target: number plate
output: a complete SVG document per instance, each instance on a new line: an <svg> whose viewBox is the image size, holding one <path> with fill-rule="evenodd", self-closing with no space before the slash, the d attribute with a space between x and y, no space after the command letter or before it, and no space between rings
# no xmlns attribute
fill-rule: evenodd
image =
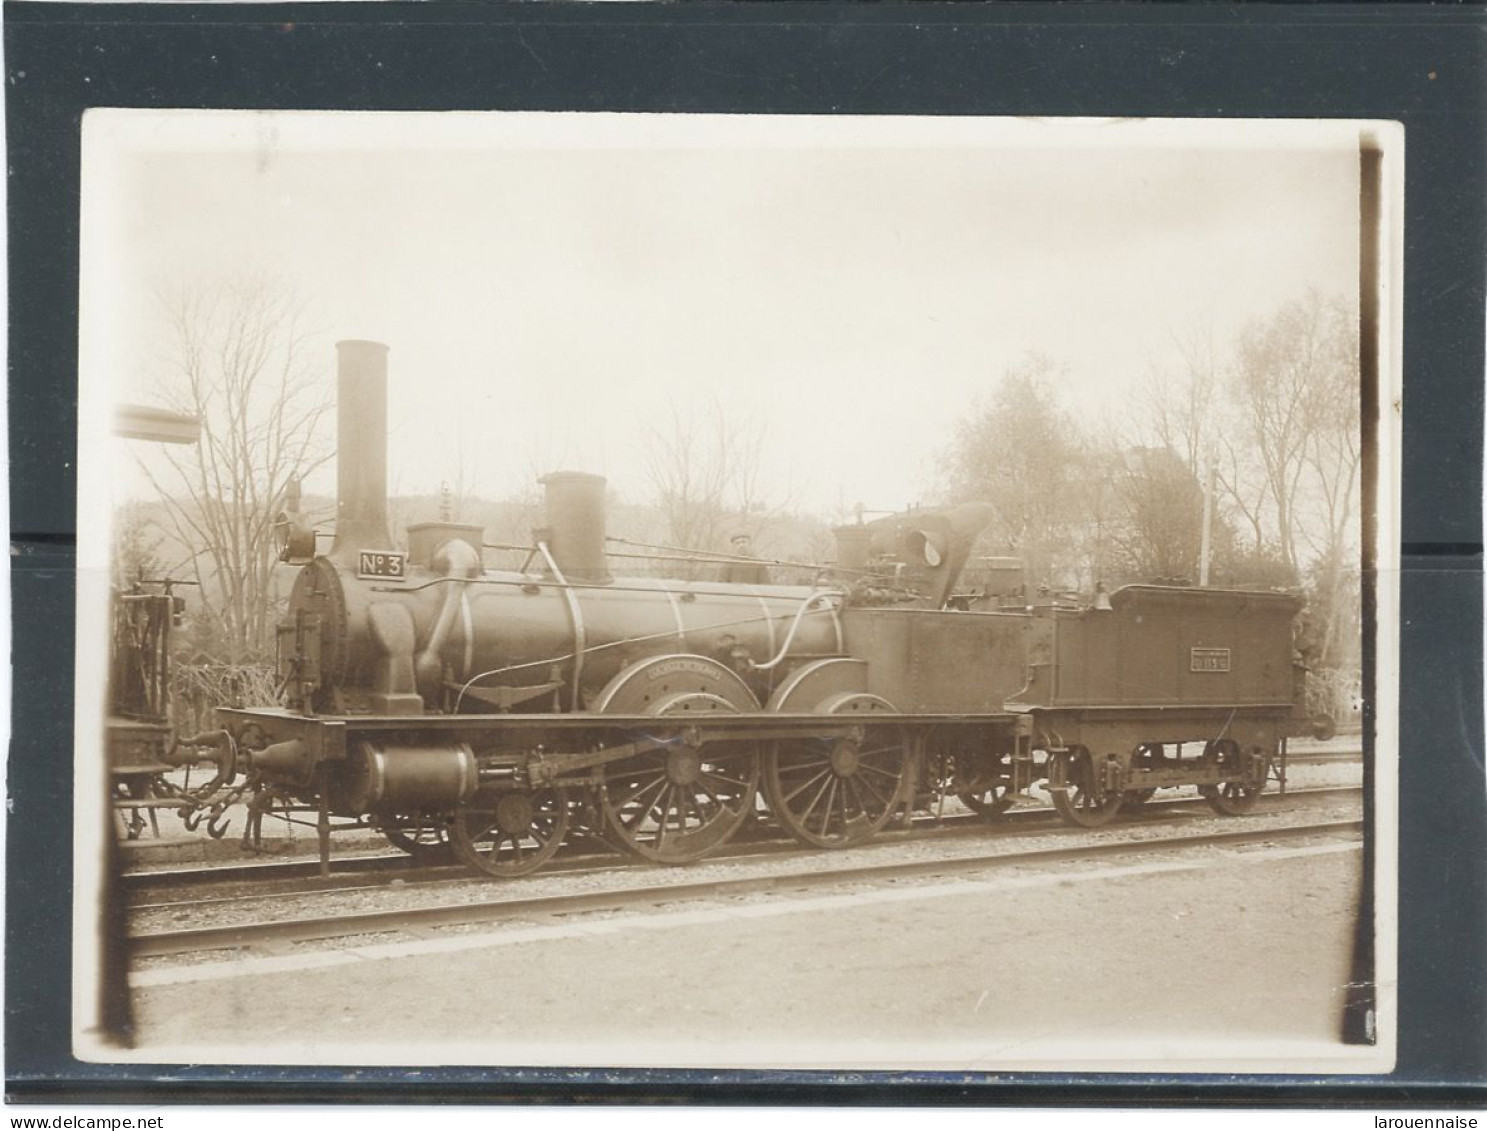
<svg viewBox="0 0 1487 1131"><path fill-rule="evenodd" d="M402 580L406 575L406 554L398 551L375 551L359 550L358 578L380 578Z"/></svg>
<svg viewBox="0 0 1487 1131"><path fill-rule="evenodd" d="M1193 647L1190 651L1190 672L1221 673L1230 673L1230 648L1199 647Z"/></svg>

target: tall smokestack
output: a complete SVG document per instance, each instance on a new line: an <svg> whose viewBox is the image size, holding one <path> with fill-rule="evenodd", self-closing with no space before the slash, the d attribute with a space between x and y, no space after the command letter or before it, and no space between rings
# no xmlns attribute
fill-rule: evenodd
<svg viewBox="0 0 1487 1131"><path fill-rule="evenodd" d="M335 536L331 556L356 554L360 549L386 549L389 545L386 516L386 478L388 345L374 341L350 340L337 342L338 366L337 456L338 496Z"/></svg>

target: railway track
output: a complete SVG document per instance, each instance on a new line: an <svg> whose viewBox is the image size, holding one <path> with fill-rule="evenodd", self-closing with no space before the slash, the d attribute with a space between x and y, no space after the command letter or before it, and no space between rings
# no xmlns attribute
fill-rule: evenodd
<svg viewBox="0 0 1487 1131"><path fill-rule="evenodd" d="M1315 751L1291 753L1287 758L1287 766L1293 766L1332 764L1352 762L1360 762L1362 758L1361 748L1336 751Z"/></svg>
<svg viewBox="0 0 1487 1131"><path fill-rule="evenodd" d="M291 893L300 894L384 887L395 881L411 884L469 882L479 877L461 864L426 864L404 854L379 853L332 858L332 876L321 877L318 860L299 860L127 873L121 877L124 890L132 895L164 890L236 884L272 885L263 897L276 898L286 894L281 885L308 879L312 886ZM943 818L919 818L912 829L881 832L874 843L890 844L929 838L955 839L970 836L995 837L1042 826L1053 832L1079 833L1060 822L1050 808L1013 810L992 821L974 814L957 814ZM544 876L592 873L639 866L636 861L602 848L598 851L578 846L567 848L540 873ZM792 839L769 829L764 836L737 839L710 860L737 860L766 854L819 855L818 850L803 849ZM1161 820L1166 812L1207 804L1195 796L1148 801L1140 817L1128 817L1125 823ZM1360 786L1290 789L1285 797L1317 799L1358 795ZM190 903L186 900L152 904L136 902L135 909ZM1280 794L1263 797L1261 807L1273 807Z"/></svg>
<svg viewBox="0 0 1487 1131"><path fill-rule="evenodd" d="M461 903L151 932L132 935L130 945L134 959L185 956L217 951L265 951L279 954L295 944L387 933L418 935L437 928L480 926L699 900L729 899L749 895L800 892L844 885L947 877L970 872L1070 861L1110 860L1124 856L1317 837L1360 836L1363 828L1361 819L1288 826L1032 849L1013 853L991 853L946 859L879 862L757 876L685 880L658 886L630 887L531 897L516 896ZM509 893L514 889L504 886L492 889Z"/></svg>
<svg viewBox="0 0 1487 1131"><path fill-rule="evenodd" d="M263 860L247 863L208 864L200 867L139 870L126 870L120 878L125 891L138 891L157 887L289 879L295 875L311 876L320 874L318 863L298 860ZM358 873L373 873L401 869L409 873L421 873L439 865L387 850L333 857L332 872L343 876ZM1304 751L1291 755L1287 762L1291 766L1344 764L1361 760L1361 748L1325 751ZM138 859L146 859L155 849L177 847L193 841L177 838L169 841L127 840L120 844L126 852ZM961 821L975 820L970 816L953 815L936 822L951 825ZM563 855L572 856L572 851L565 847L556 865L561 868ZM1292 788L1288 794L1305 794L1313 790ZM1169 799L1164 802L1181 803L1189 798Z"/></svg>

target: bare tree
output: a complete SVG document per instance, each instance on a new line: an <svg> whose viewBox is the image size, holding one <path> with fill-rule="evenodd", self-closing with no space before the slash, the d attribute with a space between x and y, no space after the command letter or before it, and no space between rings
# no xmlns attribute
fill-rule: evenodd
<svg viewBox="0 0 1487 1131"><path fill-rule="evenodd" d="M664 515L669 543L680 548L711 551L721 549L731 525L758 525L784 504L770 504L763 489L764 429L755 419L732 420L718 402L710 400L702 411L673 410L665 425L646 428L645 467L656 503Z"/></svg>
<svg viewBox="0 0 1487 1131"><path fill-rule="evenodd" d="M1167 449L1179 456L1194 475L1202 480L1214 455L1216 400L1221 385L1222 363L1217 353L1211 331L1206 327L1185 336L1173 333L1169 337L1179 359L1176 371L1149 361L1147 373L1132 402L1136 417L1127 431L1136 441L1123 446L1147 445Z"/></svg>
<svg viewBox="0 0 1487 1131"><path fill-rule="evenodd" d="M119 591L126 591L143 579L159 579L163 572L161 553L164 540L144 505L136 501L125 504L116 511L113 522L111 559L113 572L112 586Z"/></svg>
<svg viewBox="0 0 1487 1131"><path fill-rule="evenodd" d="M1105 572L1105 582L1197 577L1203 532L1205 484L1216 478L1225 457L1218 399L1224 368L1210 327L1204 324L1185 334L1168 333L1175 362L1148 361L1146 376L1133 392L1124 424L1106 432L1099 461L1103 482L1101 499L1114 498L1115 519L1110 534L1113 568ZM1221 532L1226 520L1217 510L1209 518L1211 531ZM1228 545L1229 540L1218 536L1213 543Z"/></svg>
<svg viewBox="0 0 1487 1131"><path fill-rule="evenodd" d="M1311 503L1303 534L1315 556L1314 603L1321 615L1320 664L1353 666L1359 662L1361 622L1358 595L1360 516L1358 498L1362 451L1360 382L1356 325L1346 307L1334 300L1319 311L1324 360L1315 392L1315 416L1304 454L1311 480Z"/></svg>
<svg viewBox="0 0 1487 1131"><path fill-rule="evenodd" d="M276 616L273 572L275 563L274 524L286 483L330 458L319 427L331 403L317 370L307 364L300 305L290 288L267 279L240 277L198 287L183 287L160 297L171 343L169 376L159 386L174 407L201 420L200 441L188 450L162 452L165 472L144 464L175 534L190 551L189 563L224 663L241 664L259 662L271 654Z"/></svg>
<svg viewBox="0 0 1487 1131"><path fill-rule="evenodd" d="M1229 392L1242 434L1261 477L1280 557L1294 571L1300 571L1298 533L1305 520L1304 494L1314 431L1323 423L1330 370L1337 360L1330 347L1325 301L1314 290L1301 300L1286 304L1270 319L1251 323L1241 334ZM1232 462L1237 471L1240 462L1236 453Z"/></svg>
<svg viewBox="0 0 1487 1131"><path fill-rule="evenodd" d="M1214 468L1218 490L1226 500L1235 517L1236 523L1245 529L1253 554L1264 554L1271 539L1268 535L1267 502L1270 492L1269 483L1262 466L1255 461L1248 444L1225 431L1216 442ZM1290 563L1284 563L1288 569L1294 570Z"/></svg>
<svg viewBox="0 0 1487 1131"><path fill-rule="evenodd" d="M1177 363L1152 364L1124 426L1081 426L1060 408L1055 391L1064 371L1035 355L1005 374L989 400L975 407L960 426L943 465L954 497L987 499L997 507L996 548L1022 557L1035 580L1122 581L1195 576L1202 531L1205 483L1214 482L1210 561L1214 583L1294 587L1306 581L1321 663L1347 671L1358 656L1357 544L1360 443L1356 320L1345 303L1312 292L1247 325L1227 354L1220 353L1206 329L1172 337Z"/></svg>
<svg viewBox="0 0 1487 1131"><path fill-rule="evenodd" d="M1115 512L1113 520L1108 518L1109 565L1102 578L1108 584L1123 580L1192 579L1196 576L1202 531L1203 491L1192 469L1170 447L1130 447L1107 462Z"/></svg>
<svg viewBox="0 0 1487 1131"><path fill-rule="evenodd" d="M1289 515L1302 486L1295 481L1300 456L1295 444L1312 412L1305 372L1286 369L1293 357L1294 320L1288 320L1285 308L1272 319L1253 321L1226 357L1219 351L1210 328L1202 325L1187 333L1169 335L1176 363L1149 363L1147 376L1136 393L1123 447L1165 448L1183 461L1200 488L1211 480L1215 489L1213 521L1214 546L1226 548L1228 561L1215 564L1220 573L1243 580L1274 580L1279 557L1280 572L1294 583L1298 562L1294 535L1280 536L1276 492L1279 485ZM1250 565L1261 569L1254 578L1247 577Z"/></svg>

